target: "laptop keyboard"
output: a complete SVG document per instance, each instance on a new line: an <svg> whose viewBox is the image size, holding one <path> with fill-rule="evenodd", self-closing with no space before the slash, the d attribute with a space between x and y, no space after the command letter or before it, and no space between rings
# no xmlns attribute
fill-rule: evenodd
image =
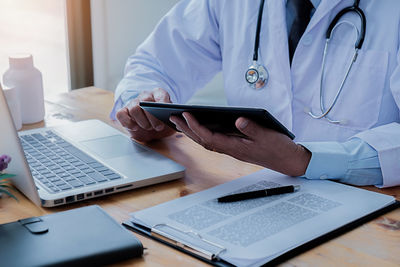
<svg viewBox="0 0 400 267"><path fill-rule="evenodd" d="M20 140L30 167L32 175L36 183L41 184L49 193L56 193L71 190L75 188L80 188L122 178L122 177L82 151L56 134L52 131L47 131L44 133L37 133L20 136Z"/></svg>

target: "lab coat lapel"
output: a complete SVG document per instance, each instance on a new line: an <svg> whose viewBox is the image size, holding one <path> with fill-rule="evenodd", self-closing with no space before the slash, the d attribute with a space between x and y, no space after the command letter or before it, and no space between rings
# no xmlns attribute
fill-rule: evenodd
<svg viewBox="0 0 400 267"><path fill-rule="evenodd" d="M286 0L277 1L275 0L271 0L267 2L268 20L263 26L269 30L268 38L270 39L270 43L273 44L273 64L278 66L276 75L279 74L279 83L283 83L287 89L291 91L291 80L286 78L290 76L290 67L288 49L288 38L286 24ZM277 57L281 60L276 60Z"/></svg>
<svg viewBox="0 0 400 267"><path fill-rule="evenodd" d="M305 34L312 30L321 20L323 18L334 8L341 2L343 2L343 0L321 0L321 2L318 7L316 11L312 17L308 26L306 30L305 29Z"/></svg>
<svg viewBox="0 0 400 267"><path fill-rule="evenodd" d="M268 29L263 32L267 34L265 40L268 45L262 47L262 57L268 62L267 67L270 70L269 93L268 103L279 103L279 105L275 105L274 113L290 130L292 127L292 109L291 104L293 96L291 91L292 86L288 50L288 40L286 22L286 0L268 0L265 7L267 18L263 24L261 29Z"/></svg>

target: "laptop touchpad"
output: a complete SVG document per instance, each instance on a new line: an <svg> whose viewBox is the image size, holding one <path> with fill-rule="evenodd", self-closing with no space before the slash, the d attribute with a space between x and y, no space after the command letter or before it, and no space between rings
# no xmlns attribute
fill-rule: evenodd
<svg viewBox="0 0 400 267"><path fill-rule="evenodd" d="M104 159L108 159L138 153L147 152L147 150L134 143L134 142L127 137L119 135L110 136L81 142L79 143L86 147L93 153Z"/></svg>

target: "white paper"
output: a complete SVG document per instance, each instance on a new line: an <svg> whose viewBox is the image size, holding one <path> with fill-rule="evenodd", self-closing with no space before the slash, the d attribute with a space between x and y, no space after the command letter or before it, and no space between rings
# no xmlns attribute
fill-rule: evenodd
<svg viewBox="0 0 400 267"><path fill-rule="evenodd" d="M265 169L252 174L192 195L187 196L147 209L131 214L133 219L143 222L150 228L158 224L166 224L187 231L192 231L199 234L204 238L227 249L220 254L221 258L237 266L255 266L267 262L289 250L373 212L391 204L396 200L392 197L325 180L311 180L290 177ZM254 190L288 184L302 186L298 192L228 203L220 203L216 201L218 197L236 192ZM220 249L204 243L197 235L180 233L166 226L160 226L164 232L195 245L201 246L215 252Z"/></svg>

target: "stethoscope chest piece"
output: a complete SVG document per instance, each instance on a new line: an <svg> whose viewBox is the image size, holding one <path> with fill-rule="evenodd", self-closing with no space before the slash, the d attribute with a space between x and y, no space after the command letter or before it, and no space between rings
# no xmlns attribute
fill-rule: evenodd
<svg viewBox="0 0 400 267"><path fill-rule="evenodd" d="M258 15L256 32L254 48L253 55L253 63L247 70L245 74L245 78L250 87L257 90L261 89L267 84L269 77L268 71L262 65L258 64L258 52L260 37L261 24L264 4L265 0L261 0Z"/></svg>
<svg viewBox="0 0 400 267"><path fill-rule="evenodd" d="M254 62L248 69L245 74L245 78L249 85L253 88L257 90L262 88L267 84L269 76L268 72L265 67Z"/></svg>

